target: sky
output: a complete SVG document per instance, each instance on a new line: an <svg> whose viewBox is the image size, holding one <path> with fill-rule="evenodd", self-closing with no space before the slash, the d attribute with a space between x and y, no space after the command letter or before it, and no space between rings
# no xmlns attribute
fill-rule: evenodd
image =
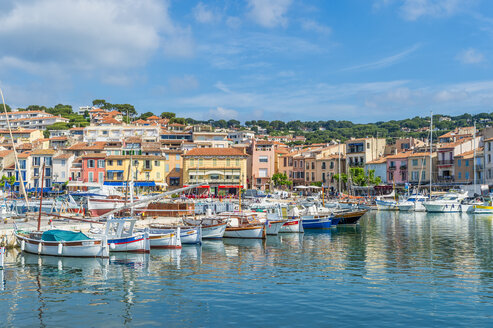
<svg viewBox="0 0 493 328"><path fill-rule="evenodd" d="M493 0L250 0L225 1L153 0L0 0L0 84L8 104L15 108L34 104L52 106L60 103L78 106L90 105L93 99L106 99L109 103L132 103L140 113L172 111L179 116L197 119L278 120L348 120L360 123L425 116L431 113L455 115L493 111Z"/></svg>

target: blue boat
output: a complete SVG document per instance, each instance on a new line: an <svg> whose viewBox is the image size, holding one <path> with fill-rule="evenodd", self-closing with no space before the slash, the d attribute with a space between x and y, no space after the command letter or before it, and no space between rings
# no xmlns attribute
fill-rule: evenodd
<svg viewBox="0 0 493 328"><path fill-rule="evenodd" d="M332 221L331 217L327 216L303 216L302 220L302 224L304 229L326 229L331 228L332 224Z"/></svg>

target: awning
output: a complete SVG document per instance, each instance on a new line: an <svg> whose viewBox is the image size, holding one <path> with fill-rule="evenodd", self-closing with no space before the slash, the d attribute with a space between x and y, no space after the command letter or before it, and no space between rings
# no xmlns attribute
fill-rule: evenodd
<svg viewBox="0 0 493 328"><path fill-rule="evenodd" d="M104 181L104 185L109 186L124 186L125 184L125 182L121 181Z"/></svg>
<svg viewBox="0 0 493 328"><path fill-rule="evenodd" d="M201 186L196 187L199 188L207 188L207 189L211 187L208 185L203 185ZM184 185L183 187L190 187L188 185Z"/></svg>
<svg viewBox="0 0 493 328"><path fill-rule="evenodd" d="M134 186L139 187L154 187L156 185L154 181L148 181L146 182L134 182Z"/></svg>
<svg viewBox="0 0 493 328"><path fill-rule="evenodd" d="M108 173L117 173L122 172L123 174L124 170L107 170Z"/></svg>
<svg viewBox="0 0 493 328"><path fill-rule="evenodd" d="M20 184L20 182L16 182L15 181L14 186L19 186ZM24 186L28 185L27 184L26 180L24 183Z"/></svg>
<svg viewBox="0 0 493 328"><path fill-rule="evenodd" d="M31 188L26 191L28 192L47 192L51 191L52 188L44 187L46 188Z"/></svg>
<svg viewBox="0 0 493 328"><path fill-rule="evenodd" d="M219 185L218 188L243 188L243 186L241 185Z"/></svg>

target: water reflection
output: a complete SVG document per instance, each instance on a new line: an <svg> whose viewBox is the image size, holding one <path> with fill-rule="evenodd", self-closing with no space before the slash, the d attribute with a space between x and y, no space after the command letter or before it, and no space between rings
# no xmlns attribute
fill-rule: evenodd
<svg viewBox="0 0 493 328"><path fill-rule="evenodd" d="M492 217L456 213L444 214L373 212L362 217L360 225L339 227L325 231L309 231L304 234L282 234L262 240L225 239L204 241L202 245L186 245L180 250L152 250L150 254L115 253L108 260L64 258L21 254L14 250L7 253L5 270L0 272L6 282L0 290L0 314L6 325L59 326L72 319L89 326L102 325L116 326L144 324L150 325L211 326L226 325L251 326L275 324L298 325L325 325L336 320L339 326L370 325L380 326L467 325L484 325L491 320L493 292L493 236ZM269 311L259 309L268 299ZM329 305L337 311L326 311ZM358 307L357 316L354 311L356 303Z"/></svg>

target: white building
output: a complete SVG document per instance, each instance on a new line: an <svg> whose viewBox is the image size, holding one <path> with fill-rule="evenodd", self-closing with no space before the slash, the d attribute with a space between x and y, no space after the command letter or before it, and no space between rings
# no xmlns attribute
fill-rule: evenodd
<svg viewBox="0 0 493 328"><path fill-rule="evenodd" d="M193 142L196 143L199 148L228 148L230 142L228 140L228 133L224 132L193 132L192 137L193 135Z"/></svg>
<svg viewBox="0 0 493 328"><path fill-rule="evenodd" d="M228 132L228 139L229 139L235 144L250 144L253 139L254 139L255 135L256 134L252 131L245 130L241 131L232 131Z"/></svg>
<svg viewBox="0 0 493 328"><path fill-rule="evenodd" d="M160 137L160 128L157 126L146 126L124 125L122 126L89 126L84 128L84 135L83 140L87 142L108 141L112 142L123 141L127 138L137 136L142 138L142 141L149 142L157 142Z"/></svg>
<svg viewBox="0 0 493 328"><path fill-rule="evenodd" d="M69 180L70 176L70 169L75 158L74 154L67 153L63 154L60 154L53 157L53 183L64 183Z"/></svg>
<svg viewBox="0 0 493 328"><path fill-rule="evenodd" d="M8 128L7 117L10 123L11 128L16 129L20 128L31 129L44 129L48 126L58 122L68 123L69 119L64 118L60 116L55 116L51 114L41 111L16 111L18 112L0 113L0 129L4 129Z"/></svg>

